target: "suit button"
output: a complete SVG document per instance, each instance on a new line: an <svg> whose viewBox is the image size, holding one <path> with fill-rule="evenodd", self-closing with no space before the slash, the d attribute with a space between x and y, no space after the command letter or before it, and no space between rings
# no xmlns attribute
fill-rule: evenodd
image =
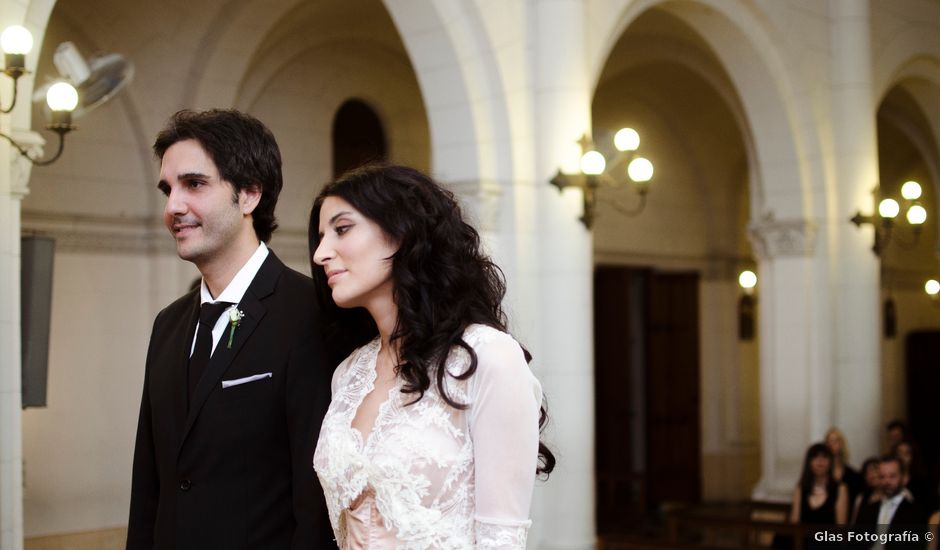
<svg viewBox="0 0 940 550"><path fill-rule="evenodd" d="M180 489L183 491L187 491L191 488L192 482L188 479L184 479L180 481Z"/></svg>

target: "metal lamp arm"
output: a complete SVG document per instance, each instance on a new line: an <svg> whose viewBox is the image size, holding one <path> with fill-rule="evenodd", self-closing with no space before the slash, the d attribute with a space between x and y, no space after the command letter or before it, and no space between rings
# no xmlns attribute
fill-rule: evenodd
<svg viewBox="0 0 940 550"><path fill-rule="evenodd" d="M42 160L35 159L29 156L27 151L9 136L7 134L0 132L0 137L5 139L24 157L36 166L45 166L53 163L62 155L64 148L64 132L57 131L55 132L58 136L58 146L55 155L48 159Z"/></svg>
<svg viewBox="0 0 940 550"><path fill-rule="evenodd" d="M0 108L0 112L4 114L8 114L12 111L15 106L17 99L17 95L18 87L16 83L14 79L12 100L8 108Z"/></svg>

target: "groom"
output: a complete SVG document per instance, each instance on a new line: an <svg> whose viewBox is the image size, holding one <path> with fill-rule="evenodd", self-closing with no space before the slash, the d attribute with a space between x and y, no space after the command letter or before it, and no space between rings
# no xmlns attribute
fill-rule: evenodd
<svg viewBox="0 0 940 550"><path fill-rule="evenodd" d="M280 151L271 132L256 119L230 109L201 112L182 111L173 116L152 147L162 162L158 187L166 197L164 222L174 239L179 257L195 264L202 276L201 287L183 296L156 315L148 352L134 459L127 549L280 549L335 548L322 493L311 464L321 420L330 401L330 370L322 341L312 280L286 267L265 245L276 227L274 210L282 184Z"/></svg>

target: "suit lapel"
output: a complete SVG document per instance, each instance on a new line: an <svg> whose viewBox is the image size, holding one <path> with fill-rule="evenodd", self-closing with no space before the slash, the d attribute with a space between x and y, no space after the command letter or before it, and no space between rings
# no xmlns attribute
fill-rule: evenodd
<svg viewBox="0 0 940 550"><path fill-rule="evenodd" d="M231 327L227 326L212 355L207 367L195 389L180 440L180 450L202 408L212 392L220 388L222 378L234 359L262 320L267 311L261 300L273 293L278 279L285 265L270 251L237 307L245 314L235 330L231 348L228 344Z"/></svg>
<svg viewBox="0 0 940 550"><path fill-rule="evenodd" d="M182 436L187 416L187 387L188 383L187 376L189 358L193 342L200 304L199 292L193 296L192 305L184 316L183 324L178 325L178 333L173 335L170 341L179 342L179 346L175 351L175 358L171 363L173 367L170 375L171 393L173 394L174 424L178 440L182 442Z"/></svg>

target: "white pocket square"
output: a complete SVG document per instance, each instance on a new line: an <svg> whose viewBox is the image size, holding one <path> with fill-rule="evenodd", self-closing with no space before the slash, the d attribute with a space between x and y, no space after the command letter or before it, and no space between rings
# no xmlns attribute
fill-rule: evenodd
<svg viewBox="0 0 940 550"><path fill-rule="evenodd" d="M223 389L268 378L272 377L274 373L268 372L267 373L259 374L237 379L229 380L223 380L221 383Z"/></svg>

